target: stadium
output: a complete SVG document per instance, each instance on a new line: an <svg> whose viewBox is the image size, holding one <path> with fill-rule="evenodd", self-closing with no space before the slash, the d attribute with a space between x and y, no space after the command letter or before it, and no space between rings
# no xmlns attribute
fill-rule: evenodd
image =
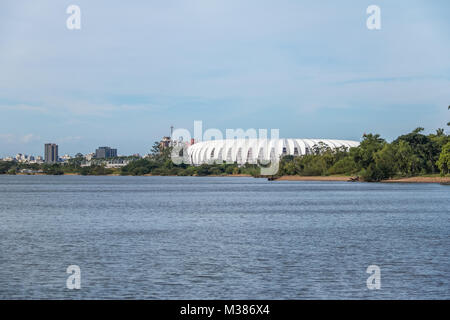
<svg viewBox="0 0 450 320"><path fill-rule="evenodd" d="M277 160L286 155L299 156L311 154L316 146L322 145L332 149L344 147L348 149L359 145L358 141L344 140L316 139L227 139L223 140L214 140L195 143L188 147L187 152L191 165L199 165L207 163L221 163L225 162L232 163L236 162L241 165L248 163L253 164Z"/></svg>

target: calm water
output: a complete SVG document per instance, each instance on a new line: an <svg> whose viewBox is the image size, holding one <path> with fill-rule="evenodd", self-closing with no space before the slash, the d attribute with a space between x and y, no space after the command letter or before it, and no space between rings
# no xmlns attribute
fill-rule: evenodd
<svg viewBox="0 0 450 320"><path fill-rule="evenodd" d="M263 179L241 178L29 176L0 176L0 298L51 298L236 299L380 298L419 299L450 298L450 187L433 184L374 184L339 182L269 182ZM81 290L67 290L66 285L66 267L74 264L81 267ZM381 268L381 290L367 290L367 267L373 263Z"/></svg>

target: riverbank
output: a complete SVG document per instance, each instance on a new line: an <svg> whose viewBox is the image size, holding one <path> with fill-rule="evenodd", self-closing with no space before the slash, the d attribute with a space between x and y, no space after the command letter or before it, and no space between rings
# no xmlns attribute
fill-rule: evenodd
<svg viewBox="0 0 450 320"><path fill-rule="evenodd" d="M118 173L107 174L103 175L83 175L79 173L64 173L58 175L63 176L144 176L148 177L155 176L169 176L176 177L174 176L185 177L181 175L156 175L152 174L136 175L122 175ZM213 175L197 176L199 175L185 176L188 177L253 177L252 175L246 174L231 174L225 175L227 174L223 175ZM13 175L22 176L45 176L50 174L40 173L17 173ZM9 175L7 174L2 174L5 175Z"/></svg>
<svg viewBox="0 0 450 320"><path fill-rule="evenodd" d="M384 180L381 182L392 183L443 183L447 184L450 183L450 177L435 177L417 176L419 177L414 177L395 179Z"/></svg>
<svg viewBox="0 0 450 320"><path fill-rule="evenodd" d="M352 176L303 176L293 175L289 176L285 175L287 176L275 177L272 181L350 181L356 177ZM415 176L417 177L412 177L393 179L383 180L379 182L386 183L437 183L450 184L450 176L443 177L439 176ZM210 175L202 176L192 175L198 177L252 177L251 175L245 174L230 174L228 175ZM47 175L42 173L18 173L15 175ZM102 175L89 175L92 176L122 176L116 172L112 174ZM81 176L81 174L75 173L65 173L61 175L72 176ZM141 176L162 176L160 175L144 174L146 175ZM270 178L268 177L260 176L257 178ZM164 175L167 176L178 176L176 175Z"/></svg>
<svg viewBox="0 0 450 320"><path fill-rule="evenodd" d="M380 182L387 183L450 183L450 177L430 176L416 176L418 177L413 177L393 179L383 180ZM274 180L276 181L349 181L355 177L349 176L282 176Z"/></svg>
<svg viewBox="0 0 450 320"><path fill-rule="evenodd" d="M349 176L301 176L294 175L290 176L282 176L273 180L277 181L348 181L353 177Z"/></svg>

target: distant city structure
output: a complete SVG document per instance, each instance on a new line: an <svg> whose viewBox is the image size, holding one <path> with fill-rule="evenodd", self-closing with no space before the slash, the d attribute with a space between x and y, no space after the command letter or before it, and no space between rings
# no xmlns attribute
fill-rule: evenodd
<svg viewBox="0 0 450 320"><path fill-rule="evenodd" d="M72 156L68 154L65 154L59 158L59 146L55 143L46 143L44 146L44 156L37 156L18 153L14 156L8 156L0 159L0 161L4 161L28 164L41 164L45 163L52 164L56 163L64 165L69 163L74 160L77 160L77 163L81 163L82 167L94 165L105 165L106 168L117 168L125 166L128 162L143 158L140 154L136 153L128 156L119 156L117 149L106 146L98 147L93 153L83 154L79 152ZM182 141L172 141L170 137L167 136L162 138L160 145L161 148L167 148L173 145L176 145ZM27 173L27 167L23 173ZM173 131L173 127L171 127L171 134Z"/></svg>
<svg viewBox="0 0 450 320"><path fill-rule="evenodd" d="M164 149L170 146L171 144L171 137L164 136L160 142L160 148L163 149Z"/></svg>
<svg viewBox="0 0 450 320"><path fill-rule="evenodd" d="M307 155L313 153L314 147L322 145L332 149L343 147L348 149L359 145L359 141L322 139L232 139L228 140L215 140L198 142L188 147L187 151L192 165L200 165L206 163L216 162L221 163L224 161L232 163L235 162L241 165L248 163L253 164L260 162L275 161L286 155L297 156Z"/></svg>
<svg viewBox="0 0 450 320"><path fill-rule="evenodd" d="M44 152L45 162L48 163L57 163L59 158L58 157L58 145L53 143L47 143L49 144L45 144L45 148Z"/></svg>
<svg viewBox="0 0 450 320"><path fill-rule="evenodd" d="M115 149L108 147L98 147L100 148L96 149L95 158L99 158L97 159L104 158L112 158L117 157L117 149Z"/></svg>
<svg viewBox="0 0 450 320"><path fill-rule="evenodd" d="M62 162L66 162L72 159L72 157L67 154L65 154L65 155L61 157Z"/></svg>
<svg viewBox="0 0 450 320"><path fill-rule="evenodd" d="M174 126L172 125L170 128L170 136L166 136L162 137L162 138L159 145L160 149L164 149L170 147L174 146L173 145L172 137L173 135Z"/></svg>
<svg viewBox="0 0 450 320"><path fill-rule="evenodd" d="M2 159L0 159L0 161L11 161L21 163L37 164L41 164L44 162L42 157L40 156L35 157L32 155L27 155L19 153L14 157L9 156Z"/></svg>
<svg viewBox="0 0 450 320"><path fill-rule="evenodd" d="M84 157L87 161L91 161L94 157L95 159L96 154L94 153L90 153L88 155L87 153Z"/></svg>

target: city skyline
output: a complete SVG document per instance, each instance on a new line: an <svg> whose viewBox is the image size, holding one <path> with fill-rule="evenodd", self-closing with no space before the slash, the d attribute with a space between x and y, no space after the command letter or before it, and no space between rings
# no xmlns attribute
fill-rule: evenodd
<svg viewBox="0 0 450 320"><path fill-rule="evenodd" d="M133 156L137 156L140 154L123 155L119 155L116 148L106 147L108 146L102 146L95 149L94 152L82 153L78 152L74 154L64 153L64 155L60 156L59 151L59 145L54 143L49 142L44 144L43 156L40 154L32 154L25 152L20 152L13 155L9 155L5 157L0 157L0 162L1 160L8 161L13 161L14 159L18 161L37 163L54 163L63 162L70 159L78 157L78 154L84 158L106 159L111 158Z"/></svg>
<svg viewBox="0 0 450 320"><path fill-rule="evenodd" d="M21 153L42 154L41 145L51 140L61 146L60 154L87 153L102 145L114 145L125 154L148 153L153 143L169 133L169 126L191 130L193 120L203 120L206 129L248 128L280 128L280 137L327 138L359 140L364 133L378 133L388 140L421 126L431 133L440 127L447 130L450 78L449 43L450 23L445 13L450 7L448 1L376 1L381 8L382 30L367 30L366 25L368 1L360 3L324 1L319 4L294 1L271 2L267 1L196 1L191 4L176 0L170 4L141 1L132 6L121 4L110 6L108 1L81 1L77 2L82 12L82 30L67 30L66 25L68 2L41 1L37 3L6 1L0 15L1 26L0 57L0 157Z"/></svg>

